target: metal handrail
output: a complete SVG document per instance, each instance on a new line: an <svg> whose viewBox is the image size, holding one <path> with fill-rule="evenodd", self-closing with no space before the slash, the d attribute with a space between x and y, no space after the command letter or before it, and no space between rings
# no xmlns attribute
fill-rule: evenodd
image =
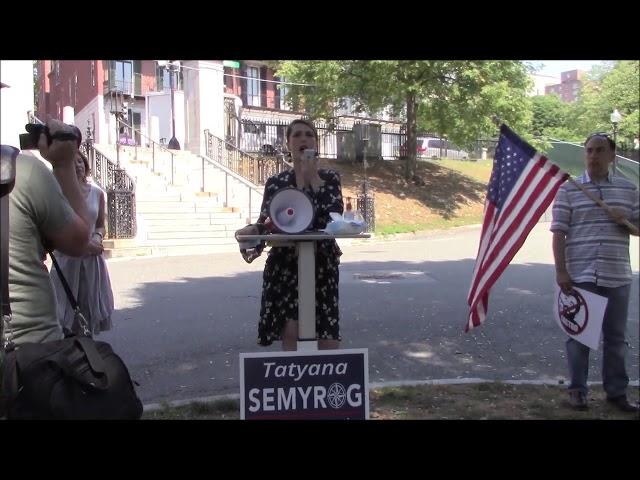
<svg viewBox="0 0 640 480"><path fill-rule="evenodd" d="M239 149L230 143L211 134L209 130L205 130L205 150L207 159L221 165L225 175L225 205L228 206L228 183L229 171L246 181L246 185L248 189L248 202L249 222L251 221L252 209L252 193L255 189L258 194L262 193L256 190L255 185L265 184L267 177L293 167L283 158L254 157ZM203 157L202 166L202 183L201 190L204 191L204 179L205 157Z"/></svg>
<svg viewBox="0 0 640 480"><path fill-rule="evenodd" d="M137 232L135 191L136 185L132 177L122 168L97 149L92 143L91 138L87 138L80 146L80 150L86 155L91 167L92 180L107 193L107 233L109 239L135 238Z"/></svg>
<svg viewBox="0 0 640 480"><path fill-rule="evenodd" d="M117 119L117 121L130 129L134 133L140 133L141 137L145 137L151 144L152 152L152 172L156 173L155 166L155 149L157 145L160 150L169 153L171 156L171 185L175 184L174 183L174 163L175 153L170 150L143 133L138 129L129 124L121 119ZM137 161L138 156L137 153L137 142L134 146L134 157ZM118 130L118 142L119 140L119 127Z"/></svg>
<svg viewBox="0 0 640 480"><path fill-rule="evenodd" d="M242 177L257 185L264 185L266 181L271 175L279 173L287 169L292 168L292 165L284 159L284 155L265 155L257 157L251 155L239 149L232 144L212 134L209 130L205 130L205 149L207 157L212 159L236 173Z"/></svg>

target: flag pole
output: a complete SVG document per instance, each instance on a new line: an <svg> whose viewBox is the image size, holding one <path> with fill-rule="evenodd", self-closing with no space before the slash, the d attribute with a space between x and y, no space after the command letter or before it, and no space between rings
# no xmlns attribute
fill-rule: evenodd
<svg viewBox="0 0 640 480"><path fill-rule="evenodd" d="M575 181L570 175L567 180L570 182L585 194L589 198L602 208L609 214L613 217L611 207L599 198L594 195L583 186ZM640 234L638 227L632 224L628 219L624 219L623 223L629 230L632 234L636 235ZM493 115L492 120L494 124L499 127L502 123L501 119L497 115Z"/></svg>
<svg viewBox="0 0 640 480"><path fill-rule="evenodd" d="M580 184L576 182L573 178L569 177L568 180L570 182L579 189L589 198L610 214L612 217L613 215L611 209L611 207ZM628 219L624 219L623 224L628 228L631 233L638 236L640 232L637 226L633 225Z"/></svg>

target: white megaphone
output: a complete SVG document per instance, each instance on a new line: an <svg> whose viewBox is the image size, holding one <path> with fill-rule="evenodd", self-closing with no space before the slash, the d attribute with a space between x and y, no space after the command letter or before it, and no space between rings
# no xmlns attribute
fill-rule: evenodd
<svg viewBox="0 0 640 480"><path fill-rule="evenodd" d="M277 191L271 200L269 208L269 216L275 228L283 233L292 234L300 233L310 228L313 224L315 214L312 200L307 194L296 188L290 187Z"/></svg>

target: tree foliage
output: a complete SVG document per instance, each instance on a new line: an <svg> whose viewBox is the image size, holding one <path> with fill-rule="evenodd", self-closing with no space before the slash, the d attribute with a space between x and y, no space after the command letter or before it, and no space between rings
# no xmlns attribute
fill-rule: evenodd
<svg viewBox="0 0 640 480"><path fill-rule="evenodd" d="M304 107L311 118L332 119L346 97L354 100L356 110L373 115L387 108L396 114L403 114L406 124L408 154L405 175L409 179L415 171L417 133L419 129L435 131L462 146L472 145L474 141L483 136L495 136L496 128L491 119L494 114L516 129L527 131L531 118L530 99L525 95L530 85L527 65L518 61L404 60L304 61L283 61L276 74L296 83L303 83L309 85L290 85L287 99L294 108Z"/></svg>

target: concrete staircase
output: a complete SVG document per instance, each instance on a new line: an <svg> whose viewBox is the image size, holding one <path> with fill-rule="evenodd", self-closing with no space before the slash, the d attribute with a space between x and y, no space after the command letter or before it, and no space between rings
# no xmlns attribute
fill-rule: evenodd
<svg viewBox="0 0 640 480"><path fill-rule="evenodd" d="M247 224L239 209L225 206L216 192L200 192L203 159L187 151L175 151L173 185L169 184L171 180L170 155L166 152L155 152L155 172L152 171L151 149L138 147L136 159L133 147L120 147L120 164L136 182L136 201L137 235L135 239L108 239L104 241L106 258L154 255L181 255L238 251L238 245L234 237L235 230ZM114 161L116 157L115 145L96 145L97 149Z"/></svg>

